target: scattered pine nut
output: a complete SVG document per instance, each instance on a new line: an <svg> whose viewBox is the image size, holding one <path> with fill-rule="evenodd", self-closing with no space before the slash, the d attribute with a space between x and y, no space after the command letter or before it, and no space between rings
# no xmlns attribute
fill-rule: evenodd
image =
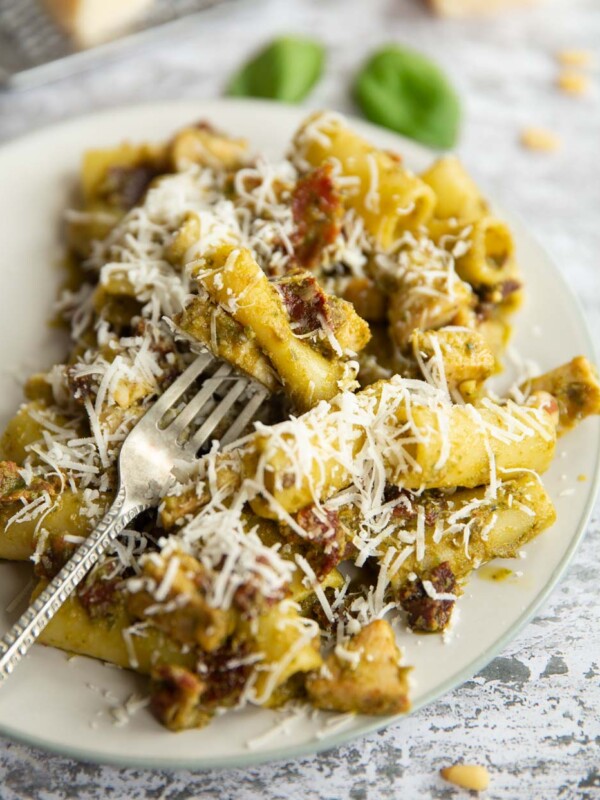
<svg viewBox="0 0 600 800"><path fill-rule="evenodd" d="M475 791L483 791L487 789L490 781L490 777L486 768L478 765L458 764L448 767L440 770L441 777L445 780L455 785L468 790Z"/></svg>
<svg viewBox="0 0 600 800"><path fill-rule="evenodd" d="M580 474L577 476L577 480L580 482L584 482L587 480L587 476L584 474Z"/></svg>
<svg viewBox="0 0 600 800"><path fill-rule="evenodd" d="M561 140L557 135L550 131L542 128L532 127L527 127L521 133L521 144L528 149L549 152L556 151L561 145Z"/></svg>
<svg viewBox="0 0 600 800"><path fill-rule="evenodd" d="M588 92L590 85L590 81L588 76L572 70L564 70L559 75L557 79L557 86L563 91L569 94L578 95L582 95Z"/></svg>
<svg viewBox="0 0 600 800"><path fill-rule="evenodd" d="M557 58L559 62L565 66L587 67L592 65L594 60L593 52L582 49L565 49L557 52Z"/></svg>

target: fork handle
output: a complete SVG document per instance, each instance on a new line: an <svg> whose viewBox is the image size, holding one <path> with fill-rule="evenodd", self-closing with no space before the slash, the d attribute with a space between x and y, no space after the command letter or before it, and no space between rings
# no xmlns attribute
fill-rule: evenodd
<svg viewBox="0 0 600 800"><path fill-rule="evenodd" d="M131 520L148 507L144 505L134 505L128 502L124 488L121 487L111 506L91 535L81 544L70 559L3 638L0 642L0 684L9 676L66 600L90 570L107 550L114 539L126 526Z"/></svg>

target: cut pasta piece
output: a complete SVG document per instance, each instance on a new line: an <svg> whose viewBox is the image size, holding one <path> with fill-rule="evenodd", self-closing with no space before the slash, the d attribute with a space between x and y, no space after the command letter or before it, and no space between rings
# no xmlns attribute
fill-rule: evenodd
<svg viewBox="0 0 600 800"><path fill-rule="evenodd" d="M513 238L506 223L492 216L485 216L466 224L458 223L454 220L435 220L430 223L429 230L434 241L453 255L455 260L456 271L460 278L474 287L500 287L510 281L517 282L518 274L514 261L515 253Z"/></svg>
<svg viewBox="0 0 600 800"><path fill-rule="evenodd" d="M286 391L299 408L308 409L321 400L333 397L353 378L348 372L348 366L338 358L328 359L306 342L295 337L283 300L277 290L268 280L248 250L224 246L210 255L206 255L204 270L198 274L197 279L212 299L228 312L234 320L250 329L257 344L269 358L280 378Z"/></svg>
<svg viewBox="0 0 600 800"><path fill-rule="evenodd" d="M245 139L230 137L216 130L213 126L206 122L200 122L196 126L184 128L176 133L168 146L167 153L167 158L172 170L179 171L187 169L192 165L206 166L218 170L240 168L248 158L248 145Z"/></svg>
<svg viewBox="0 0 600 800"><path fill-rule="evenodd" d="M397 281L390 294L388 312L391 336L398 349L405 353L410 347L410 337L415 329L428 330L450 325L461 325L461 316L469 315L477 302L472 288L455 273L452 259L429 243L420 244L401 250L398 256Z"/></svg>
<svg viewBox="0 0 600 800"><path fill-rule="evenodd" d="M207 597L208 577L205 569L199 561L187 553L177 551L169 553L168 557L153 553L144 558L142 577L130 580L127 601L128 612L135 618L145 621L162 630L173 640L187 646L197 647L206 652L213 652L223 645L235 628L238 614L230 609L225 610L215 607Z"/></svg>
<svg viewBox="0 0 600 800"><path fill-rule="evenodd" d="M483 336L476 331L467 328L447 327L432 331L414 331L411 337L411 342L414 356L424 379L443 390L447 389L452 398L473 402L481 395L484 383L496 370L496 361Z"/></svg>
<svg viewBox="0 0 600 800"><path fill-rule="evenodd" d="M384 292L376 284L371 278L365 277L361 278L354 278L345 282L345 286L343 292L344 299L352 303L357 313L361 318L370 322L380 322L386 319L387 299Z"/></svg>
<svg viewBox="0 0 600 800"><path fill-rule="evenodd" d="M386 152L377 149L345 126L339 117L330 113L317 113L308 118L295 136L293 144L293 156L296 161L316 167L329 160L338 166L341 176L353 178L355 182L343 192L344 200L349 207L354 209L364 221L366 229L383 249L387 249L403 232L416 230L431 217L435 203L435 195L427 185L401 164L401 160Z"/></svg>
<svg viewBox="0 0 600 800"><path fill-rule="evenodd" d="M354 482L361 483L364 470L375 465L384 472L388 482L410 489L428 488L473 487L496 480L502 470L526 466L539 472L548 468L554 453L556 438L556 405L549 395L536 398L537 405L519 406L511 401L501 406L485 399L479 407L454 405L426 384L395 378L377 383L356 395L343 395L295 420L260 430L247 446L242 458L246 476L256 477L257 494L250 502L259 515L275 518L297 511L313 502L326 499Z"/></svg>
<svg viewBox="0 0 600 800"><path fill-rule="evenodd" d="M405 496L405 503L399 505L396 529L377 552L379 565L386 564L386 573L391 593L408 612L412 629L429 632L443 630L449 621L455 601L462 592L462 584L473 570L495 558L515 558L522 547L555 522L556 516L553 504L538 478L528 473L515 476L511 471L510 476L492 495L487 488L463 489L451 494L424 494L422 498ZM421 548L416 546L417 530L421 520L425 521ZM414 544L410 546L411 533Z"/></svg>
<svg viewBox="0 0 600 800"><path fill-rule="evenodd" d="M286 599L258 618L255 623L241 623L238 641L246 642L251 652L262 655L255 668L255 675L251 685L252 702L269 707L276 707L289 698L286 692L286 683L296 675L303 675L320 668L322 660L319 650L319 627L314 621L301 617L298 604Z"/></svg>
<svg viewBox="0 0 600 800"><path fill-rule="evenodd" d="M80 210L70 213L67 220L67 238L70 248L78 257L87 257L90 253L93 241L104 239L115 225L128 210L139 203L152 181L166 170L165 151L163 146L141 145L137 146L126 143L114 148L90 150L84 154L81 171L82 206Z"/></svg>
<svg viewBox="0 0 600 800"><path fill-rule="evenodd" d="M559 421L558 426L558 436L562 435L588 416L600 414L600 384L597 372L593 365L584 356L578 356L571 361L537 377L531 379L521 386L521 390L527 392L547 392L555 398L558 404Z"/></svg>
<svg viewBox="0 0 600 800"><path fill-rule="evenodd" d="M212 462L210 456L200 461L198 465L198 473L191 478L184 486L177 484L173 493L166 496L163 500L159 509L161 525L167 530L181 526L199 512L209 501L213 494L219 493L225 498L231 497L241 488L243 467L242 459L245 451L241 448L217 454L215 459L213 476L207 476L207 471L212 471Z"/></svg>
<svg viewBox="0 0 600 800"><path fill-rule="evenodd" d="M386 620L375 620L366 626L346 643L339 644L325 662L321 671L309 675L306 686L310 698L315 707L333 711L381 715L404 713L411 707L408 697L408 678L409 668L399 666L400 655L391 626Z"/></svg>
<svg viewBox="0 0 600 800"><path fill-rule="evenodd" d="M0 537L0 557L11 557L6 554L6 547L17 547L23 555L28 553L36 565L37 575L53 577L70 557L76 548L89 534L96 527L111 499L110 495L82 490L74 491L69 488L37 507L17 521L6 530L6 537Z"/></svg>
<svg viewBox="0 0 600 800"><path fill-rule="evenodd" d="M28 456L32 456L35 464L40 459L30 452L30 446L43 440L43 432L46 428L46 424L60 428L71 428L73 437L81 435L81 429L55 406L48 406L43 400L22 404L17 413L8 423L0 440L0 458L5 460L22 464Z"/></svg>
<svg viewBox="0 0 600 800"><path fill-rule="evenodd" d="M476 221L488 213L488 205L482 196L480 191L459 160L456 156L444 156L433 163L420 177L434 192L436 197L434 216L439 219L452 219L466 223Z"/></svg>
<svg viewBox="0 0 600 800"><path fill-rule="evenodd" d="M123 607L115 606L110 615L91 617L77 596L70 596L41 633L39 639L41 643L59 648L68 652L95 658L143 673L149 674L156 665L163 663L194 667L198 655L192 651L184 652L179 643L169 640L165 634L151 625L136 625ZM41 580L34 593L33 599L44 589L47 583Z"/></svg>
<svg viewBox="0 0 600 800"><path fill-rule="evenodd" d="M228 361L244 372L253 377L273 392L277 391L281 386L279 379L270 361L252 334L252 331L237 321L226 311L211 300L207 293L202 292L195 296L181 313L174 317L174 322L181 331L210 350L213 354Z"/></svg>

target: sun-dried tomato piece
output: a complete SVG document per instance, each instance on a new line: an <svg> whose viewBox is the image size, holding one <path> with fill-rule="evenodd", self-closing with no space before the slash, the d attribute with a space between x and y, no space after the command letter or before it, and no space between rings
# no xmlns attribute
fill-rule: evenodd
<svg viewBox="0 0 600 800"><path fill-rule="evenodd" d="M296 228L292 236L292 241L296 261L301 265L308 268L315 268L319 263L323 249L332 243L340 231L343 207L340 195L335 186L332 176L332 166L327 163L313 170L298 181L292 193L292 205L293 217Z"/></svg>
<svg viewBox="0 0 600 800"><path fill-rule="evenodd" d="M202 695L202 706L207 710L219 706L235 704L244 688L252 670L252 665L244 658L249 654L244 644L236 646L228 644L213 653L202 655L199 668L206 685L205 691Z"/></svg>
<svg viewBox="0 0 600 800"><path fill-rule="evenodd" d="M122 580L121 576L110 577L113 565L109 562L91 574L77 589L77 597L92 618L108 618L115 610L115 606L118 602L118 587Z"/></svg>
<svg viewBox="0 0 600 800"><path fill-rule="evenodd" d="M295 514L295 521L306 533L306 538L300 540L297 534L290 528L289 535L294 538L295 545L307 559L319 580L323 580L331 570L337 566L346 556L347 544L347 534L345 528L340 522L339 513L332 511L317 511L316 506L309 506Z"/></svg>
<svg viewBox="0 0 600 800"><path fill-rule="evenodd" d="M330 313L326 295L312 274L302 271L297 271L275 282L276 287L280 293L295 333L301 335L312 332L326 325L330 325Z"/></svg>
<svg viewBox="0 0 600 800"><path fill-rule="evenodd" d="M423 632L435 632L444 630L450 619L455 602L454 600L448 600L434 599L427 594L423 584L423 580L429 580L437 594L456 594L456 579L448 562L443 562L417 580L406 583L399 591L398 598L403 609L407 612L409 625L412 630Z"/></svg>

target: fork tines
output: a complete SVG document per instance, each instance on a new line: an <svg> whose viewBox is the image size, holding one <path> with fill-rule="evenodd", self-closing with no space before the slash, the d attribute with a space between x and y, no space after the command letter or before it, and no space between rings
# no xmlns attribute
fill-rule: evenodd
<svg viewBox="0 0 600 800"><path fill-rule="evenodd" d="M240 376L230 364L216 359L210 352L202 352L195 359L164 393L147 413L148 422L153 422L163 431L177 440L178 444L189 454L196 455L210 440L211 436L218 433L222 446L229 445L242 435L269 394L268 390L248 377Z"/></svg>

